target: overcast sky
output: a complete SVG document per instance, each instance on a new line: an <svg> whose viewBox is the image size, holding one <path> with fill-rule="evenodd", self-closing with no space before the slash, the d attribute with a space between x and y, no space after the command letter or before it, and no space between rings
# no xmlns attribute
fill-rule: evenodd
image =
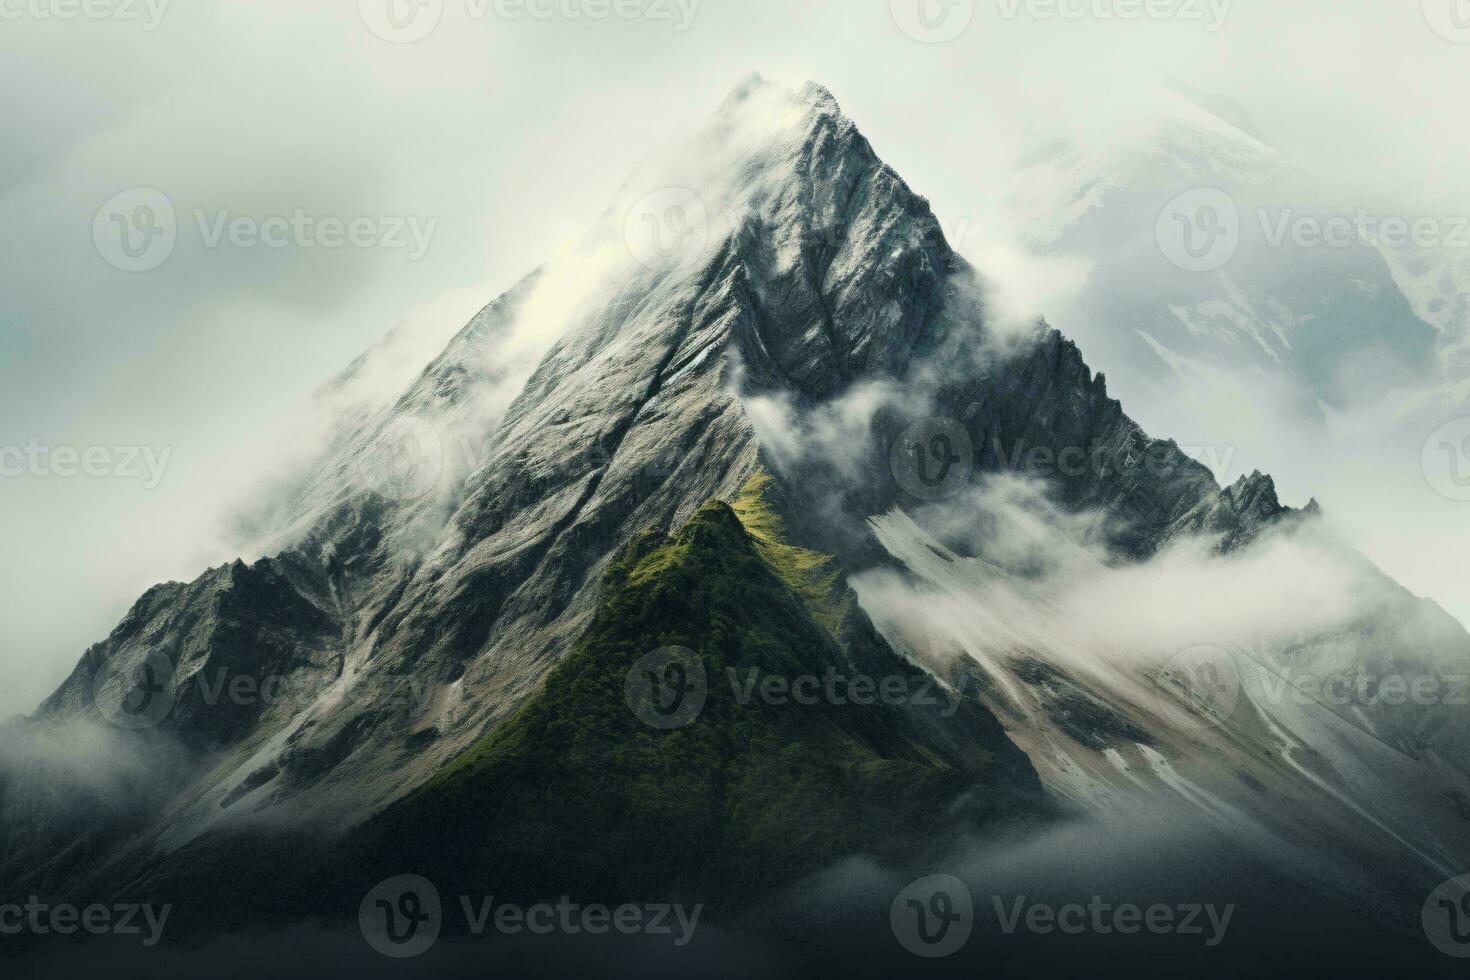
<svg viewBox="0 0 1470 980"><path fill-rule="evenodd" d="M231 556L216 529L221 510L294 404L395 324L417 318L447 331L593 221L640 155L670 132L699 121L746 72L825 83L889 162L949 219L984 224L1026 111L1084 115L1100 93L1126 100L1138 85L1171 76L1234 99L1252 115L1263 138L1324 180L1373 200L1422 188L1430 173L1470 174L1464 101L1470 78L1470 32L1449 18L1451 0L1150 0L1167 17L1118 20L1109 0L1063 0L1080 18L1063 17L1046 4L959 0L918 20L903 0L683 0L609 0L596 20L597 0L538 0L485 7L474 0L428 0L417 18L386 19L386 0L86 1L85 10L67 0L0 1L0 447L142 447L133 476L38 476L0 477L1 715L33 709L150 583L187 578ZM113 196L139 188L159 192L178 215L176 243L156 269L123 271L157 256L106 254L93 240ZM222 233L220 221L244 215L279 233L298 211L311 222L279 248ZM338 245L321 219L374 218L357 245ZM996 230L981 226L973 238L982 254ZM126 468L114 453L94 465ZM156 487L147 460L163 466Z"/></svg>

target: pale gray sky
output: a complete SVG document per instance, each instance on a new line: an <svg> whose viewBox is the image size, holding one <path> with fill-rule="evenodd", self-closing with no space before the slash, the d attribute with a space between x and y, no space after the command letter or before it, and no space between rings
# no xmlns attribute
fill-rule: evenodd
<svg viewBox="0 0 1470 980"><path fill-rule="evenodd" d="M110 16L63 19L69 0L0 0L0 428L0 447L141 447L170 452L162 477L60 475L0 477L0 668L0 715L32 709L154 581L186 578L230 557L215 530L222 508L292 406L388 329L413 316L453 326L591 222L644 151L706 115L747 71L826 84L890 163L949 220L968 223L977 262L1005 231L989 225L994 193L1030 112L1086 118L1099 95L1126 100L1137 85L1170 76L1233 98L1251 114L1264 138L1350 197L1373 201L1422 190L1428 172L1470 174L1462 97L1470 80L1470 44L1457 42L1450 0L1153 0L1170 17L1118 20L1112 0L1062 0L1077 20L1044 3L968 0L927 10L967 20L953 39L928 44L907 0L657 0L623 0L601 7L646 15L592 19L598 0L530 0L524 5L428 0L438 26L414 43L387 42L386 0L216 2L89 0L86 9ZM284 248L207 241L220 215L289 218L299 210L312 218L436 221L421 258L409 247L325 247L294 231ZM94 246L94 217L112 196L140 186L162 192L179 215L177 243L166 261L150 271L120 272Z"/></svg>

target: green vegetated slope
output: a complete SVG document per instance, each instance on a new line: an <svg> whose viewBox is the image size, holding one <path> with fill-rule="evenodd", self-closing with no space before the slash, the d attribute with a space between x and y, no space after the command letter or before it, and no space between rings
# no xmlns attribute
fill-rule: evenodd
<svg viewBox="0 0 1470 980"><path fill-rule="evenodd" d="M831 598L839 575L834 562L782 542L778 517L762 507L759 485L742 495L742 512L755 518L749 530L726 502L709 502L673 536L645 532L630 544L606 575L602 603L588 634L550 674L542 692L427 783L360 829L348 845L353 862L364 874L390 869L427 874L449 893L461 890L529 901L567 894L581 900L682 900L732 910L839 857L858 852L895 856L917 852L948 830L1003 816L1024 816L1042 810L1036 773L987 710L922 681L918 668L892 653L850 602ZM626 693L629 673L647 653L671 645L697 653L707 684L703 710L683 727L660 729L641 721ZM741 702L751 677L824 675L829 668L843 677L877 668L903 681L917 701L932 696L934 704L773 703L757 694ZM841 620L846 650L833 639Z"/></svg>
<svg viewBox="0 0 1470 980"><path fill-rule="evenodd" d="M791 544L775 498L779 489L773 477L762 469L749 479L731 504L742 525L751 536L759 554L804 603L815 619L836 639L840 641L844 622L853 611L853 596L842 581L840 566L832 556Z"/></svg>

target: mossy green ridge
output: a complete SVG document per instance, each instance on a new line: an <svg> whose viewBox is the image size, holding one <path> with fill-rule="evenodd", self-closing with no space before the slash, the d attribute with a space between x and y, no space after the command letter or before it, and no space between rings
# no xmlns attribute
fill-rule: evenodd
<svg viewBox="0 0 1470 980"><path fill-rule="evenodd" d="M738 502L747 522L726 502L708 502L673 536L646 531L631 542L606 576L601 606L587 635L549 675L543 691L424 785L365 825L348 842L349 861L364 875L407 866L434 879L444 894L479 893L528 902L566 894L583 901L688 901L729 912L844 855L861 852L892 858L921 850L949 830L968 830L987 820L1042 812L1039 783L1028 761L984 707L934 688L936 704L781 703L737 696L751 677L837 674L918 677L919 669L891 652L852 603L845 613L846 650L832 638L836 567L782 541L778 514L762 507L763 488L754 481ZM640 722L625 694L629 671L644 655L664 646L684 646L702 658L709 692L701 714L686 726L662 731Z"/></svg>
<svg viewBox="0 0 1470 980"><path fill-rule="evenodd" d="M852 593L846 587L838 561L831 556L792 544L776 502L777 484L768 471L760 470L745 483L732 503L733 510L753 539L762 558L804 602L814 617L834 639L840 639L843 624L852 611Z"/></svg>

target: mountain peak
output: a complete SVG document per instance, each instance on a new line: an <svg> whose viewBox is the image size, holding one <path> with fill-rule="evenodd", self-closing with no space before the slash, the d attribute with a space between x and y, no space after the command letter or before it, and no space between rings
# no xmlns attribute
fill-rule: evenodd
<svg viewBox="0 0 1470 980"><path fill-rule="evenodd" d="M837 101L829 89L817 82L808 80L803 85L798 94L802 101L813 107L834 112L841 112Z"/></svg>
<svg viewBox="0 0 1470 980"><path fill-rule="evenodd" d="M673 153L673 169L684 170L685 185L738 214L747 208L765 203L782 188L829 176L834 157L852 157L851 163L873 170L883 164L852 120L846 116L830 90L813 80L794 88L753 73L737 83L706 126L694 137L691 145ZM687 183L691 170L699 170L698 185ZM650 161L655 170L669 161ZM698 158L697 165L682 157Z"/></svg>
<svg viewBox="0 0 1470 980"><path fill-rule="evenodd" d="M1145 441L1069 341L1039 325L1035 337L999 351L973 271L948 245L930 208L877 153L824 87L810 83L797 92L754 75L741 83L711 125L680 149L641 168L589 239L597 261L557 260L478 314L390 408L347 430L308 495L310 524L278 558L163 593L122 639L166 639L190 677L198 664L264 679L277 675L325 696L223 715L182 699L171 728L196 733L201 747L229 746L237 755L206 773L169 830L177 841L260 811L347 825L398 797L511 716L594 621L599 580L639 528L679 529L710 499L735 500L750 515L749 480L764 470L790 492L791 526L801 528L801 553L764 542L763 552L805 572L791 577L831 633L842 623L812 570L877 554L866 520L892 506L905 480L890 454L900 432L929 416L965 426L980 471L1003 468L992 447L1107 446L1111 458L1130 459ZM1128 553L1148 554L1176 516L1214 502L1219 489L1203 467L1183 459L1166 486L1087 469L1063 502L1081 508L1138 509ZM61 698L82 705L110 645L81 665ZM715 505L694 528L736 531L732 516ZM216 578L241 580L223 611L211 605ZM408 709L395 706L405 676L423 689ZM1242 517L1210 509L1210 528L1232 531ZM350 758L392 760L380 765L346 765ZM806 459L777 459L791 443Z"/></svg>
<svg viewBox="0 0 1470 980"><path fill-rule="evenodd" d="M738 106L753 99L768 98L774 101L786 101L834 111L840 111L837 101L828 88L813 80L806 80L797 88L793 88L782 82L767 78L759 70L753 70L736 82L722 104L722 111Z"/></svg>

